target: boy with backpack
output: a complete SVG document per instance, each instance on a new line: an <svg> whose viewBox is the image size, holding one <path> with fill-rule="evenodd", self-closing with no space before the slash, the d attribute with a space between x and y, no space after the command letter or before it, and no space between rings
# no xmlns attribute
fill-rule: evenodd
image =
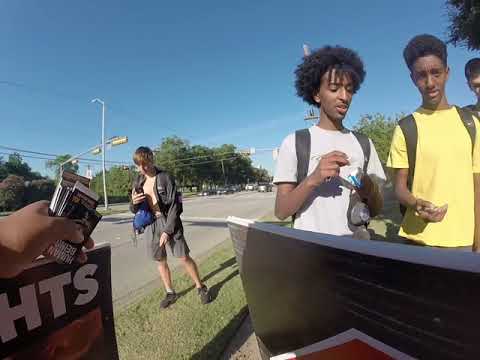
<svg viewBox="0 0 480 360"><path fill-rule="evenodd" d="M153 260L158 261L158 269L167 294L160 304L160 308L166 308L175 302L178 297L173 289L170 270L167 261L167 255L166 246L169 246L173 255L180 259L186 271L195 283L202 304L207 304L212 300L207 287L201 282L197 266L193 259L189 255L189 249L183 233L183 226L180 217L183 210L181 195L177 192L174 179L167 173L154 166L153 153L149 147L140 147L134 153L133 160L140 173L133 184L131 210L134 214L141 214L142 221L150 219L151 223L145 223L138 224L144 233L148 251ZM146 210L150 212L150 217L145 214ZM137 219L133 220L135 225Z"/></svg>
<svg viewBox="0 0 480 360"><path fill-rule="evenodd" d="M399 234L412 244L451 248L471 247L480 241L480 197L480 153L478 147L478 123L471 113L449 104L444 90L450 73L447 63L447 49L442 41L431 35L419 35L410 40L405 49L403 55L410 72L410 77L422 96L422 105L412 114L399 121L394 133L387 165L395 170L395 193L403 209L404 215Z"/></svg>
<svg viewBox="0 0 480 360"><path fill-rule="evenodd" d="M480 119L480 58L473 58L466 63L465 68L465 76L469 87L476 96L476 104L466 106L466 110L467 109L473 112Z"/></svg>
<svg viewBox="0 0 480 360"><path fill-rule="evenodd" d="M385 180L385 175L373 143L367 137L349 130L343 126L343 121L347 113L353 97L363 81L365 74L363 63L355 52L347 48L327 46L307 54L296 70L296 88L298 96L308 103L320 109L319 124L286 136L280 148L274 182L277 186L275 214L280 220L294 215L294 228L335 235L349 235L360 234L359 238L365 238L365 226L369 219L362 218L362 210L368 210L371 216L378 215L383 205L383 199L380 189L380 182ZM348 176L358 171L364 175L356 177L361 183L347 183ZM359 204L364 205L359 214L354 214Z"/></svg>

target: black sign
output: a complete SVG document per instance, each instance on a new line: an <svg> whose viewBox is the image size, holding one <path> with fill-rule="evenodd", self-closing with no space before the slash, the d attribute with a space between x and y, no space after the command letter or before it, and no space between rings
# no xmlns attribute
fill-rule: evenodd
<svg viewBox="0 0 480 360"><path fill-rule="evenodd" d="M113 317L111 282L110 245L105 245L88 252L88 260L86 264L63 265L40 259L31 267L13 279L0 279L0 358L15 359L118 359Z"/></svg>
<svg viewBox="0 0 480 360"><path fill-rule="evenodd" d="M466 359L480 359L480 344L477 337L480 332L480 256L474 253L338 237L231 218L229 225L254 328L263 357L278 355L320 342L322 351L333 351L331 346L357 348L359 343L366 348L372 348L364 354L359 350L354 359L373 359L372 352L377 350L386 356L377 358ZM337 355L335 359L353 358Z"/></svg>

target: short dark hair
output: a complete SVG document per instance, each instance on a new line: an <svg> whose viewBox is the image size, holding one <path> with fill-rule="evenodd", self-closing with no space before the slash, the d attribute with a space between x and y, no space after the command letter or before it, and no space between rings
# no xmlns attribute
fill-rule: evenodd
<svg viewBox="0 0 480 360"><path fill-rule="evenodd" d="M296 77L295 86L298 96L311 105L318 106L313 97L320 87L322 76L329 71L333 69L342 73L346 73L350 76L353 83L353 91L357 92L364 79L366 74L362 60L355 51L339 46L325 46L304 57L304 61L296 68L295 73Z"/></svg>
<svg viewBox="0 0 480 360"><path fill-rule="evenodd" d="M144 146L140 146L142 147L137 148L133 156L133 160L135 164L140 166L141 165L153 164L154 160L153 154L152 150L148 147Z"/></svg>
<svg viewBox="0 0 480 360"><path fill-rule="evenodd" d="M432 35L426 34L421 34L423 35L418 35L411 39L405 48L403 52L403 56L406 63L409 69L412 70L413 65L418 58L427 56L432 55L437 56L442 62L447 67L447 49L445 43L436 37Z"/></svg>
<svg viewBox="0 0 480 360"><path fill-rule="evenodd" d="M480 75L480 58L473 58L466 63L465 68L465 76L468 82L472 77L474 77Z"/></svg>

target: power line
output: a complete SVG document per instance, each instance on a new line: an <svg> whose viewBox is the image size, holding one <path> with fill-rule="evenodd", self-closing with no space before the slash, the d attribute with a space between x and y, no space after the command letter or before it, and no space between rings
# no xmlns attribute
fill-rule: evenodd
<svg viewBox="0 0 480 360"><path fill-rule="evenodd" d="M49 156L54 158L65 155L63 154L52 154L35 151L16 148L0 145L0 148L12 151L19 153L21 153L22 157L28 157L25 155L22 153ZM80 160L84 162L89 162L100 163L101 161L102 160L98 159L78 158L78 160ZM127 165L131 164L131 163L123 161L118 161L109 160L105 161L108 163L117 164ZM40 158L38 159L53 160L50 158ZM11 155L14 153L2 153L5 155Z"/></svg>
<svg viewBox="0 0 480 360"><path fill-rule="evenodd" d="M187 164L183 164L176 166L178 167L193 166L197 165L210 163L223 161L232 160L238 158L239 153L238 155L230 158L223 159L219 159L215 160L200 162Z"/></svg>

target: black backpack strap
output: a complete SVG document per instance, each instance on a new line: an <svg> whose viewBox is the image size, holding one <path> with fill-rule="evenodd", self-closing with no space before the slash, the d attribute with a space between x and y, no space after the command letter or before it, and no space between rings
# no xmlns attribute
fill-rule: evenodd
<svg viewBox="0 0 480 360"><path fill-rule="evenodd" d="M402 130L405 139L407 151L408 163L409 163L407 185L408 189L411 191L412 187L415 169L416 161L416 155L418 136L418 132L416 124L413 115L409 115L406 117L402 118L399 122L400 129Z"/></svg>
<svg viewBox="0 0 480 360"><path fill-rule="evenodd" d="M352 131L353 135L355 136L361 147L364 155L363 174L367 174L369 159L370 159L371 149L369 138L365 135L355 131Z"/></svg>
<svg viewBox="0 0 480 360"><path fill-rule="evenodd" d="M472 110L466 109L467 110L457 107L456 108L465 127L471 139L472 149L472 156L474 150L476 135L476 128Z"/></svg>
<svg viewBox="0 0 480 360"><path fill-rule="evenodd" d="M309 129L296 130L295 134L295 143L297 162L297 185L301 183L306 177L308 173L309 162L310 158L311 148L311 139Z"/></svg>
<svg viewBox="0 0 480 360"><path fill-rule="evenodd" d="M411 114L399 120L399 126L404 136L407 150L407 155L409 166L408 170L407 187L410 191L412 190L416 161L416 153L418 137L418 131L414 117ZM406 207L400 204L400 211L403 217L406 212Z"/></svg>

